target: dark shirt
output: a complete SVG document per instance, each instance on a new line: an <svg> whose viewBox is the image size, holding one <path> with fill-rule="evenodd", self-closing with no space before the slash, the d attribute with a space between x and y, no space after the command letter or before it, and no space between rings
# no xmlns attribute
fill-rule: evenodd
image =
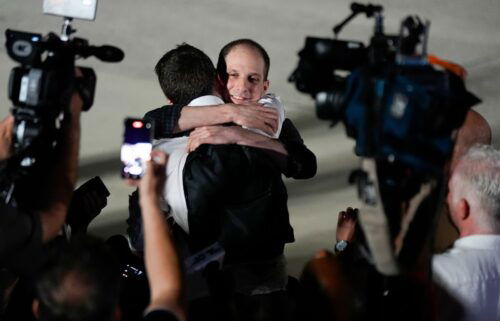
<svg viewBox="0 0 500 321"><path fill-rule="evenodd" d="M305 179L313 177L316 173L317 169L317 164L315 155L306 147L300 134L290 119L285 119L283 123L279 139L289 154L286 158L280 153L266 149L266 152L273 160L283 174L287 177L292 177L296 179ZM174 134L174 130L179 120L181 111L184 106L180 105L167 105L150 111L145 114L144 119L154 121L154 138L156 139L177 137L189 134L189 131L182 132Z"/></svg>
<svg viewBox="0 0 500 321"><path fill-rule="evenodd" d="M147 313L147 314L142 317L140 321L178 321L179 319L173 314L167 310L154 310Z"/></svg>
<svg viewBox="0 0 500 321"><path fill-rule="evenodd" d="M42 264L43 253L42 232L41 222L38 215L25 213L14 207L4 204L0 204L0 268L5 268L19 275L33 275Z"/></svg>

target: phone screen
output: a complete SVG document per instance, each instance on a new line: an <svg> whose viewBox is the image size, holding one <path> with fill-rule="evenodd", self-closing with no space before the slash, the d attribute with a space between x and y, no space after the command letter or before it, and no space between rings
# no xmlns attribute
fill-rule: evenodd
<svg viewBox="0 0 500 321"><path fill-rule="evenodd" d="M121 153L122 169L121 174L123 178L138 179L143 176L145 168L145 163L150 160L150 155L152 148L151 140L152 128L152 123L138 119L126 118L125 123L124 142L121 148Z"/></svg>

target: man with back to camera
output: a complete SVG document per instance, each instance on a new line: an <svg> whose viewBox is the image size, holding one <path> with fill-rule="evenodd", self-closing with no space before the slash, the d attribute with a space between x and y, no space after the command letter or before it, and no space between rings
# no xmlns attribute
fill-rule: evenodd
<svg viewBox="0 0 500 321"><path fill-rule="evenodd" d="M435 281L464 308L465 320L495 320L500 318L500 302L498 298L500 294L500 193L500 151L486 145L475 145L467 151L463 157L457 162L449 182L449 189L447 200L451 220L459 231L459 238L450 250L441 254L434 255L432 262L432 268Z"/></svg>
<svg viewBox="0 0 500 321"><path fill-rule="evenodd" d="M475 110L471 109L468 112L465 120L458 133L452 156L450 163L450 172L452 173L458 161L467 151L471 147L476 144L481 144L490 145L492 138L491 128L485 118ZM451 222L447 207L443 206L441 211L438 212L438 218L433 245L435 253L439 253L444 251L449 248L458 237L459 235L453 223Z"/></svg>
<svg viewBox="0 0 500 321"><path fill-rule="evenodd" d="M145 117L155 119L157 126L155 135L159 138L171 137L177 133L197 128L190 139L189 149L193 150L202 143L220 144L225 143L232 143L263 148L268 150L275 163L286 176L298 179L312 178L316 172L316 159L313 153L305 146L300 134L289 119L285 119L278 140L249 131L237 126L212 126L230 122L247 127L260 129L267 133L271 130L275 132L272 120L262 115L263 108L257 103L260 98L271 99L271 104L282 105L278 98L271 94L265 95L269 86L268 74L270 65L269 56L262 46L250 39L240 39L231 42L224 46L220 52L217 66L219 85L227 89L223 95L224 99L232 103L219 106L211 106L192 108L181 105L165 106L148 112Z"/></svg>
<svg viewBox="0 0 500 321"><path fill-rule="evenodd" d="M171 153L167 170L168 178L166 186L168 191L172 191L170 183L178 186L175 191L186 203L187 218L184 223L175 216L176 208L175 201L167 195L166 199L178 224L188 233L193 252L220 241L226 250L225 270L234 278L236 292L243 296L249 296L261 294L283 293L286 286L287 278L283 254L284 244L293 241L293 231L289 223L286 191L279 172L263 150L245 146L225 145L205 145L186 156L185 149L158 147ZM157 65L157 73L167 98L174 103L178 102L186 104L187 99L195 100L216 99L211 96L216 79L214 69L209 58L199 50L189 45L182 45L164 55ZM212 88L210 92L200 92L191 97L175 95L176 89L184 87L192 90L193 78L205 73L199 71L207 69L212 71L208 78ZM182 158L186 159L184 169L181 161L175 161ZM184 155L176 159L176 152ZM200 65L211 65L209 69ZM171 81L161 81L164 77ZM168 145L172 140L163 142ZM183 187L185 193L179 193Z"/></svg>
<svg viewBox="0 0 500 321"><path fill-rule="evenodd" d="M443 320L497 320L500 316L500 302L498 298L500 294L500 255L500 152L489 145L476 144L465 152L459 160L454 161L455 166L448 184L449 193L446 200L449 210L450 219L459 231L459 238L447 252L436 254L432 257L432 267L433 279L438 286L439 302L440 307L438 313ZM349 209L345 212L339 212L337 232L337 241L344 240L353 241L354 229L357 218L357 210Z"/></svg>

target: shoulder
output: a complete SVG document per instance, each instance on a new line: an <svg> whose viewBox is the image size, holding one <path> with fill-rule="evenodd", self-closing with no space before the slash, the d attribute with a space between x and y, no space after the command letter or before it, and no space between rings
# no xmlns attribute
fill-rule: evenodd
<svg viewBox="0 0 500 321"><path fill-rule="evenodd" d="M160 117L164 114L168 113L169 109L174 107L176 105L164 105L164 106L150 110L151 111L146 112L143 118L147 118L154 119Z"/></svg>

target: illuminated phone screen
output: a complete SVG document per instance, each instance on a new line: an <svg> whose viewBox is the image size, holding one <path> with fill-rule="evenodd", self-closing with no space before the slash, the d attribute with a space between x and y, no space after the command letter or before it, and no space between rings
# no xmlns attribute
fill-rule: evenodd
<svg viewBox="0 0 500 321"><path fill-rule="evenodd" d="M126 118L125 123L124 142L121 148L121 154L122 168L121 175L125 178L138 179L143 176L146 162L150 160L150 155L152 148L151 140L152 126L151 122L146 122L140 119L136 119Z"/></svg>

